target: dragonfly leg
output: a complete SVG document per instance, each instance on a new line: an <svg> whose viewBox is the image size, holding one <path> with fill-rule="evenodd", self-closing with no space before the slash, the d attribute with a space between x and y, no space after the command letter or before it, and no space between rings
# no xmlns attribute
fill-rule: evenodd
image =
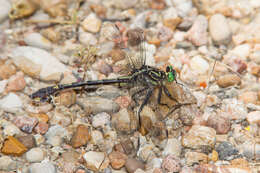
<svg viewBox="0 0 260 173"><path fill-rule="evenodd" d="M148 101L151 96L154 89L153 88L149 88L145 98L140 107L138 111L139 126L140 128L141 126L141 121L140 114L144 107L148 102Z"/></svg>
<svg viewBox="0 0 260 173"><path fill-rule="evenodd" d="M179 103L170 93L166 87L162 85L164 91L167 96L171 99L178 103Z"/></svg>
<svg viewBox="0 0 260 173"><path fill-rule="evenodd" d="M134 101L137 106L138 104L138 102L136 98L137 95L142 93L143 92L149 88L147 87L145 87L137 91L133 94L132 93L132 98Z"/></svg>
<svg viewBox="0 0 260 173"><path fill-rule="evenodd" d="M159 89L157 100L157 103L161 105L166 106L169 108L169 105L162 103L161 102L162 88L161 86Z"/></svg>

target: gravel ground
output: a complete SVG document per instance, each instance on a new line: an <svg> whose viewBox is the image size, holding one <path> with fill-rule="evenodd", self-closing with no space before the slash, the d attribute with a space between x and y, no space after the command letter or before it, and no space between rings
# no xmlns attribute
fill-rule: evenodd
<svg viewBox="0 0 260 173"><path fill-rule="evenodd" d="M260 167L260 0L254 0L117 0L91 0L87 1L57 0L0 0L0 145L1 149L0 166L1 173L81 173L94 172L117 173L158 173L173 172L190 173L209 172L220 173L224 172L259 173ZM177 83L167 84L167 88L178 102L191 104L174 108L177 103L162 94L161 100L170 106L168 107L157 104L158 89L154 91L152 97L141 113L142 124L139 129L137 112L138 108L131 97L136 88L119 87L111 85L82 89L63 91L54 95L51 103L39 103L31 99L29 95L41 88L61 83L62 84L76 82L80 80L91 80L115 78L121 76L127 63L127 57L138 57L138 39L136 35L142 31L146 39L144 46L146 54L146 64L164 70L167 65L172 65L177 72ZM143 98L140 93L138 100L139 103Z"/></svg>

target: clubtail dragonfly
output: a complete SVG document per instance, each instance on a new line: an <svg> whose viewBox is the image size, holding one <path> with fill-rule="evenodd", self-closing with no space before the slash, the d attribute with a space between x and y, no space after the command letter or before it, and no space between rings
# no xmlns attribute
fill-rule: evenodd
<svg viewBox="0 0 260 173"><path fill-rule="evenodd" d="M139 128L141 124L140 114L144 107L148 102L152 95L154 90L158 88L159 90L157 98L157 103L163 105L165 104L161 103L161 96L163 92L167 97L176 102L179 107L183 103L179 103L170 93L165 85L173 82L177 82L176 79L176 72L174 68L170 65L166 67L165 72L155 67L150 66L146 64L146 56L144 48L144 34L142 31L139 36L140 42L139 44L140 48L140 57L135 60L132 58L128 57L129 64L130 68L130 72L129 75L116 78L112 79L94 80L85 81L72 83L68 84L60 84L40 89L29 96L36 101L45 102L50 101L52 96L63 90L88 86L106 85L117 84L121 85L140 86L138 90L132 94L132 98L137 104L136 97L141 94L146 93L144 98L138 110Z"/></svg>

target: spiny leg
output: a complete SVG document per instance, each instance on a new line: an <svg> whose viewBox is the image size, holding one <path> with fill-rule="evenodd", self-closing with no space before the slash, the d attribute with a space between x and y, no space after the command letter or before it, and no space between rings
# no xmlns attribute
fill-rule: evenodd
<svg viewBox="0 0 260 173"><path fill-rule="evenodd" d="M151 96L154 89L153 88L149 88L145 98L140 107L138 111L139 126L140 128L141 126L141 121L140 114L145 105L147 104L149 99Z"/></svg>
<svg viewBox="0 0 260 173"><path fill-rule="evenodd" d="M166 106L169 108L169 105L167 104L161 103L162 90L162 86L161 88L160 86L157 99L157 103L161 105Z"/></svg>
<svg viewBox="0 0 260 173"><path fill-rule="evenodd" d="M138 104L138 103L136 99L136 97L137 95L142 93L143 92L149 88L147 87L145 87L137 91L133 94L132 93L132 98L134 101L137 106Z"/></svg>
<svg viewBox="0 0 260 173"><path fill-rule="evenodd" d="M179 103L170 93L167 88L163 85L162 86L163 89L165 94L171 99L178 103Z"/></svg>

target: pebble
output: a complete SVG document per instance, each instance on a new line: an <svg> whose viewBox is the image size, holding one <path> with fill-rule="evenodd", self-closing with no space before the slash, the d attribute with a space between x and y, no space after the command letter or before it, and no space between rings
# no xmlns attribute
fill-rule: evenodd
<svg viewBox="0 0 260 173"><path fill-rule="evenodd" d="M16 75L12 76L9 80L6 88L7 92L12 92L12 91L16 92L17 91L21 91L25 88L26 84L26 82L24 78L24 74L22 72L18 72Z"/></svg>
<svg viewBox="0 0 260 173"><path fill-rule="evenodd" d="M256 77L260 77L260 66L253 66L251 70L251 74L255 75Z"/></svg>
<svg viewBox="0 0 260 173"><path fill-rule="evenodd" d="M185 153L186 165L191 166L195 164L199 164L204 163L204 164L208 162L208 156L206 154L197 152L191 152L193 151Z"/></svg>
<svg viewBox="0 0 260 173"><path fill-rule="evenodd" d="M169 155L163 159L162 164L162 168L168 172L177 172L181 171L181 166L180 159L173 155Z"/></svg>
<svg viewBox="0 0 260 173"><path fill-rule="evenodd" d="M38 134L44 135L48 130L49 126L47 123L43 122L39 122L34 129L34 131Z"/></svg>
<svg viewBox="0 0 260 173"><path fill-rule="evenodd" d="M57 170L53 163L49 162L42 162L40 163L34 163L29 166L29 172L32 173L57 173Z"/></svg>
<svg viewBox="0 0 260 173"><path fill-rule="evenodd" d="M8 137L4 142L3 146L1 150L2 153L8 155L20 156L27 151L27 148L19 141L15 138L11 136L8 136Z"/></svg>
<svg viewBox="0 0 260 173"><path fill-rule="evenodd" d="M173 7L171 7L163 11L163 24L167 27L168 27L173 30L175 30L176 26L181 22L181 18L179 17L178 16L177 10Z"/></svg>
<svg viewBox="0 0 260 173"><path fill-rule="evenodd" d="M21 100L17 95L13 93L9 93L9 94L1 99L0 100L0 108L7 112L14 113L18 113L22 111L23 104Z"/></svg>
<svg viewBox="0 0 260 173"><path fill-rule="evenodd" d="M105 154L102 152L101 152L90 151L86 152L83 156L85 163L86 167L91 170L95 171L99 171L100 167L101 167L101 165L105 159Z"/></svg>
<svg viewBox="0 0 260 173"><path fill-rule="evenodd" d="M206 44L207 42L207 34L208 22L205 16L201 15L198 15L193 24L191 28L189 29L188 34L188 39L196 46L201 46Z"/></svg>
<svg viewBox="0 0 260 173"><path fill-rule="evenodd" d="M79 40L81 44L86 45L96 45L98 41L96 37L91 33L86 32L81 29L79 31Z"/></svg>
<svg viewBox="0 0 260 173"><path fill-rule="evenodd" d="M145 145L140 147L138 151L137 156L144 162L148 162L154 158L156 157L155 153L154 151L156 147L152 144L147 144Z"/></svg>
<svg viewBox="0 0 260 173"><path fill-rule="evenodd" d="M28 1L17 1L12 4L12 8L9 12L9 17L11 20L15 20L30 16L37 10L37 6L34 2Z"/></svg>
<svg viewBox="0 0 260 173"><path fill-rule="evenodd" d="M10 172L8 171L16 170L18 165L17 166L17 161L12 160L9 156L4 156L0 157L0 170L6 171Z"/></svg>
<svg viewBox="0 0 260 173"><path fill-rule="evenodd" d="M40 148L33 148L26 153L26 158L28 162L40 162L44 159L45 155L45 152Z"/></svg>
<svg viewBox="0 0 260 173"><path fill-rule="evenodd" d="M124 153L126 153L128 155L135 151L133 143L130 139L127 139L123 141L122 140L121 144L123 148Z"/></svg>
<svg viewBox="0 0 260 173"><path fill-rule="evenodd" d="M135 7L136 3L137 5L138 0L134 0L130 1L126 0L115 0L114 2L113 0L113 5L117 8L124 10L134 7Z"/></svg>
<svg viewBox="0 0 260 173"><path fill-rule="evenodd" d="M70 125L71 123L71 117L67 115L66 115L64 111L67 111L65 110L60 110L56 109L55 112L54 116L51 118L50 123L51 125L58 124L64 127L66 127Z"/></svg>
<svg viewBox="0 0 260 173"><path fill-rule="evenodd" d="M257 50L255 51L249 55L249 58L253 61L258 64L260 64L260 50Z"/></svg>
<svg viewBox="0 0 260 173"><path fill-rule="evenodd" d="M126 109L122 109L117 113L112 116L112 123L115 128L119 131L128 133L137 128L137 121L133 112L124 108Z"/></svg>
<svg viewBox="0 0 260 173"><path fill-rule="evenodd" d="M99 113L97 114L93 117L92 122L93 127L97 128L100 127L104 128L105 125L109 125L110 123L110 115L105 112L101 112L103 113Z"/></svg>
<svg viewBox="0 0 260 173"><path fill-rule="evenodd" d="M7 80L1 80L0 83L0 94L2 94L4 92L8 82Z"/></svg>
<svg viewBox="0 0 260 173"><path fill-rule="evenodd" d="M81 24L84 30L88 32L96 33L99 32L102 23L100 19L96 17L97 16L93 13L90 14L85 18Z"/></svg>
<svg viewBox="0 0 260 173"><path fill-rule="evenodd" d="M250 44L242 44L235 47L235 48L231 50L231 52L232 54L237 56L241 58L242 60L246 60L249 56L250 54L251 48Z"/></svg>
<svg viewBox="0 0 260 173"><path fill-rule="evenodd" d="M120 152L116 151L112 151L108 156L108 157L110 161L110 165L111 163L112 168L117 170L122 168L125 164L126 163L127 155L124 154Z"/></svg>
<svg viewBox="0 0 260 173"><path fill-rule="evenodd" d="M247 173L251 173L253 171L248 167L239 166L227 165L223 165L207 164L202 164L197 167L196 167L195 171L198 172L212 172L212 170L218 170L214 172L217 172L215 173L231 172Z"/></svg>
<svg viewBox="0 0 260 173"><path fill-rule="evenodd" d="M11 3L7 0L1 0L0 3L0 12L1 10L0 17L0 23L4 22L8 17L8 14L11 9Z"/></svg>
<svg viewBox="0 0 260 173"><path fill-rule="evenodd" d="M128 158L126 161L125 166L128 173L133 173L138 169L146 170L145 169L145 165L140 161L133 158Z"/></svg>
<svg viewBox="0 0 260 173"><path fill-rule="evenodd" d="M179 140L175 138L169 138L165 147L162 153L163 156L170 155L174 155L178 157L180 156L182 149L181 143L180 140Z"/></svg>
<svg viewBox="0 0 260 173"><path fill-rule="evenodd" d="M17 67L23 71L26 74L32 77L38 77L42 80L47 81L60 81L62 75L67 73L70 74L70 70L68 70L66 66L60 62L52 55L48 52L42 49L37 48L28 46L20 46L12 50L12 54L11 57Z"/></svg>
<svg viewBox="0 0 260 173"><path fill-rule="evenodd" d="M63 141L63 138L67 136L68 134L67 135L67 130L61 126L59 125L53 125L55 126L51 126L45 135L45 136L47 140L46 142L51 145L54 146L60 146Z"/></svg>
<svg viewBox="0 0 260 173"><path fill-rule="evenodd" d="M24 132L27 133L32 133L33 129L37 124L38 123L38 119L33 117L23 116L17 116L13 119L13 123Z"/></svg>
<svg viewBox="0 0 260 173"><path fill-rule="evenodd" d="M229 119L234 120L241 120L246 118L247 113L247 109L244 104L240 101L239 101L236 99L225 99L223 100L222 101L222 105L221 110L228 115Z"/></svg>
<svg viewBox="0 0 260 173"><path fill-rule="evenodd" d="M209 31L212 38L215 44L219 45L223 44L227 44L226 45L230 43L232 34L228 23L227 20L224 15L220 14L214 14L214 15L210 17L209 24Z"/></svg>
<svg viewBox="0 0 260 173"><path fill-rule="evenodd" d="M72 147L74 148L78 148L86 144L90 139L90 135L88 129L88 127L83 125L78 125L76 131L73 135L71 141Z"/></svg>
<svg viewBox="0 0 260 173"><path fill-rule="evenodd" d="M106 85L108 86L104 86L100 87L96 90L96 94L100 96L101 97L107 98L109 99L113 99L121 95L122 93L122 92L118 87L112 86Z"/></svg>
<svg viewBox="0 0 260 173"><path fill-rule="evenodd" d="M119 105L121 109L126 108L128 108L129 104L130 106L131 101L131 97L127 96L121 96L117 97L114 101Z"/></svg>
<svg viewBox="0 0 260 173"><path fill-rule="evenodd" d="M231 143L227 142L224 142L220 143L216 148L217 153L218 151L219 159L222 160L233 160L233 159L238 157L238 151Z"/></svg>
<svg viewBox="0 0 260 173"><path fill-rule="evenodd" d="M260 111L254 111L249 113L248 113L246 117L247 121L250 123L248 124L255 124L255 123L259 125L260 125Z"/></svg>
<svg viewBox="0 0 260 173"><path fill-rule="evenodd" d="M250 91L246 91L248 92L244 92L239 96L239 100L244 101L242 102L246 104L253 103L251 104L256 104L258 99L257 94L256 92Z"/></svg>
<svg viewBox="0 0 260 173"><path fill-rule="evenodd" d="M204 74L209 70L209 66L208 62L199 55L194 57L193 57L190 62L190 66L192 70L198 74Z"/></svg>
<svg viewBox="0 0 260 173"><path fill-rule="evenodd" d="M231 125L230 120L226 117L219 115L210 115L207 121L207 126L211 127L215 129L217 134L224 134L228 133L228 132L230 129Z"/></svg>
<svg viewBox="0 0 260 173"><path fill-rule="evenodd" d="M118 112L120 108L118 104L113 101L114 100L98 97L88 97L87 99L83 99L79 98L77 100L77 104L78 104L82 107L83 107L86 112L90 114L95 114L103 112L112 113Z"/></svg>
<svg viewBox="0 0 260 173"><path fill-rule="evenodd" d="M25 135L18 135L16 136L17 140L18 140L28 149L30 149L36 147L36 140L33 135L29 134Z"/></svg>
<svg viewBox="0 0 260 173"><path fill-rule="evenodd" d="M224 75L220 77L219 78L217 81L217 83L220 87L225 88L231 86L237 85L241 83L241 81L240 77L235 74L228 74Z"/></svg>
<svg viewBox="0 0 260 173"><path fill-rule="evenodd" d="M96 130L92 130L91 133L91 143L95 145L98 145L103 143L104 141L103 135L100 131Z"/></svg>
<svg viewBox="0 0 260 173"><path fill-rule="evenodd" d="M3 64L0 63L0 79L8 79L13 75L16 73L16 66L15 68L14 64L11 63L7 61L8 62L6 62Z"/></svg>
<svg viewBox="0 0 260 173"><path fill-rule="evenodd" d="M193 125L192 127L187 134L186 133L182 139L182 145L185 147L196 149L198 149L202 147L203 146L209 146L207 147L213 148L215 144L216 138L216 133L215 129L209 127L196 125Z"/></svg>
<svg viewBox="0 0 260 173"><path fill-rule="evenodd" d="M36 33L30 33L26 35L25 34L24 41L28 46L36 47L41 49L50 50L52 47L52 45L50 41L46 38L41 35L42 34Z"/></svg>
<svg viewBox="0 0 260 173"><path fill-rule="evenodd" d="M248 140L247 141L243 141L245 142L239 146L239 149L243 156L250 160L255 160L259 161L260 159L260 145L259 143L251 142Z"/></svg>

